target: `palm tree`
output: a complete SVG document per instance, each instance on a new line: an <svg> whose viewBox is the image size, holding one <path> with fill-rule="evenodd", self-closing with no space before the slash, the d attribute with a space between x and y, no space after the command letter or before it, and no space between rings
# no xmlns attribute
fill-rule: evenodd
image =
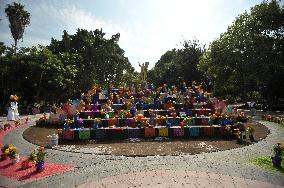
<svg viewBox="0 0 284 188"><path fill-rule="evenodd" d="M18 40L22 39L25 27L30 24L30 13L25 10L24 11L24 6L19 3L15 3L15 1L12 5L8 5L5 11L9 20L9 26L11 31L12 37L13 37L15 42L14 50L15 56L16 54L17 44Z"/></svg>

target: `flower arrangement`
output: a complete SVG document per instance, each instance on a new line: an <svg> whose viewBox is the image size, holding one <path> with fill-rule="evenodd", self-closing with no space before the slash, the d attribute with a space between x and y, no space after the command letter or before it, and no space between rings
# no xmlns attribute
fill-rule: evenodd
<svg viewBox="0 0 284 188"><path fill-rule="evenodd" d="M4 123L4 127L3 130L5 131L11 128L12 128L12 127L10 123L6 123L5 125Z"/></svg>
<svg viewBox="0 0 284 188"><path fill-rule="evenodd" d="M67 118L63 121L65 121L64 126L64 130L66 130L70 129L70 125L74 123L74 120L72 119Z"/></svg>
<svg viewBox="0 0 284 188"><path fill-rule="evenodd" d="M237 141L240 145L241 144L243 143L242 132L240 130L238 130L234 133L237 139Z"/></svg>
<svg viewBox="0 0 284 188"><path fill-rule="evenodd" d="M15 146L11 146L10 148L9 146L9 156L11 160L12 164L14 164L18 163L20 159L19 156L18 151L17 153L17 148Z"/></svg>
<svg viewBox="0 0 284 188"><path fill-rule="evenodd" d="M281 142L277 142L275 146L273 146L273 150L274 156L271 157L273 166L276 167L281 167L282 157L282 155L284 151L284 147L282 145L281 147Z"/></svg>
<svg viewBox="0 0 284 188"><path fill-rule="evenodd" d="M132 105L133 104L129 101L128 101L125 103L126 105L127 110L131 110L130 109Z"/></svg>
<svg viewBox="0 0 284 188"><path fill-rule="evenodd" d="M157 125L160 125L158 126L163 125L164 125L165 121L165 117L161 115L157 115L156 121Z"/></svg>
<svg viewBox="0 0 284 188"><path fill-rule="evenodd" d="M19 97L16 95L10 95L10 100L14 101L18 101Z"/></svg>
<svg viewBox="0 0 284 188"><path fill-rule="evenodd" d="M146 127L152 127L150 124L149 120L145 120L147 121L143 121L141 125L145 128Z"/></svg>
<svg viewBox="0 0 284 188"><path fill-rule="evenodd" d="M25 120L26 125L27 124L29 120L29 117L26 117Z"/></svg>
<svg viewBox="0 0 284 188"><path fill-rule="evenodd" d="M254 128L250 125L248 125L247 128L247 130L249 134L250 141L253 141L251 142L255 141L254 136Z"/></svg>
<svg viewBox="0 0 284 188"><path fill-rule="evenodd" d="M120 110L119 112L118 110L118 115L120 118L124 118L129 117L130 110Z"/></svg>
<svg viewBox="0 0 284 188"><path fill-rule="evenodd" d="M31 162L34 166L36 163L36 158L37 156L34 150L28 157L28 158L21 163L21 167L22 169L26 169L30 167L29 165Z"/></svg>
<svg viewBox="0 0 284 188"><path fill-rule="evenodd" d="M225 126L224 133L225 137L228 139L230 139L231 138L233 134L231 126Z"/></svg>
<svg viewBox="0 0 284 188"><path fill-rule="evenodd" d="M239 122L245 123L249 120L248 119L244 114L244 112L242 112L236 117L236 121Z"/></svg>
<svg viewBox="0 0 284 188"><path fill-rule="evenodd" d="M143 123L144 119L144 115L142 114L137 114L135 118L136 122L139 123Z"/></svg>
<svg viewBox="0 0 284 188"><path fill-rule="evenodd" d="M65 121L65 123L71 124L74 123L74 120L69 118L66 118Z"/></svg>
<svg viewBox="0 0 284 188"><path fill-rule="evenodd" d="M91 103L91 96L89 95L84 95L83 102L84 100L85 105L87 105Z"/></svg>
<svg viewBox="0 0 284 188"><path fill-rule="evenodd" d="M15 127L18 127L20 124L20 120L16 120L14 121Z"/></svg>
<svg viewBox="0 0 284 188"><path fill-rule="evenodd" d="M174 107L173 107L170 109L171 115L174 119L175 117L176 119L177 115L176 111Z"/></svg>
<svg viewBox="0 0 284 188"><path fill-rule="evenodd" d="M109 127L114 127L119 124L117 123L119 122L117 117L113 117L114 118L110 118L108 121L109 125Z"/></svg>
<svg viewBox="0 0 284 188"><path fill-rule="evenodd" d="M2 152L0 156L0 159L3 160L7 159L9 157L10 153L10 147L13 147L11 145L7 144L5 145L1 148L1 152Z"/></svg>
<svg viewBox="0 0 284 188"><path fill-rule="evenodd" d="M95 118L95 120L93 120L97 123L100 123L102 119L100 118Z"/></svg>
<svg viewBox="0 0 284 188"><path fill-rule="evenodd" d="M101 123L101 118L95 118L94 121L93 128L99 128L99 124Z"/></svg>
<svg viewBox="0 0 284 188"><path fill-rule="evenodd" d="M188 126L190 122L191 117L184 117L184 119L182 121L184 125L184 126Z"/></svg>
<svg viewBox="0 0 284 188"><path fill-rule="evenodd" d="M39 172L43 171L45 167L44 163L45 157L48 157L48 154L43 150L46 149L42 146L41 146L37 149L38 151L38 153L36 155L36 171Z"/></svg>
<svg viewBox="0 0 284 188"><path fill-rule="evenodd" d="M238 122L233 125L236 126L237 129L240 129L238 130L242 132L246 131L246 129L245 124L241 122Z"/></svg>
<svg viewBox="0 0 284 188"><path fill-rule="evenodd" d="M48 120L47 115L45 112L41 118L40 116L40 119L36 121L36 125L39 126L43 126L43 127L47 125L48 125Z"/></svg>

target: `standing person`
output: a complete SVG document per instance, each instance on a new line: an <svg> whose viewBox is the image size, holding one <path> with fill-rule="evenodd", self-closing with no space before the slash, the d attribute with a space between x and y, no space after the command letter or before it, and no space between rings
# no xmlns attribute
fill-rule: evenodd
<svg viewBox="0 0 284 188"><path fill-rule="evenodd" d="M7 120L10 121L14 121L19 119L18 106L18 97L15 95L11 95L10 97L11 101L7 116Z"/></svg>
<svg viewBox="0 0 284 188"><path fill-rule="evenodd" d="M256 116L256 104L254 100L253 99L250 105L252 114L252 116Z"/></svg>

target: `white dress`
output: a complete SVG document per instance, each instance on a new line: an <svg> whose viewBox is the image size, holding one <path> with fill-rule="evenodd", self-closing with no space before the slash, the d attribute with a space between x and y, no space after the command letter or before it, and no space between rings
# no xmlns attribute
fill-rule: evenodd
<svg viewBox="0 0 284 188"><path fill-rule="evenodd" d="M18 107L18 103L16 102L11 102L11 106L9 108L7 118L8 121L14 121L19 119Z"/></svg>

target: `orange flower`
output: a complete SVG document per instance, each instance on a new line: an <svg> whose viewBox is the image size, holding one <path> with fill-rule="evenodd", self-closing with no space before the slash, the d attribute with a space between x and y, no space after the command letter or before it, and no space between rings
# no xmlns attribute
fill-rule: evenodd
<svg viewBox="0 0 284 188"><path fill-rule="evenodd" d="M136 120L139 122L143 122L144 118L144 115L142 114L137 114L136 116Z"/></svg>

